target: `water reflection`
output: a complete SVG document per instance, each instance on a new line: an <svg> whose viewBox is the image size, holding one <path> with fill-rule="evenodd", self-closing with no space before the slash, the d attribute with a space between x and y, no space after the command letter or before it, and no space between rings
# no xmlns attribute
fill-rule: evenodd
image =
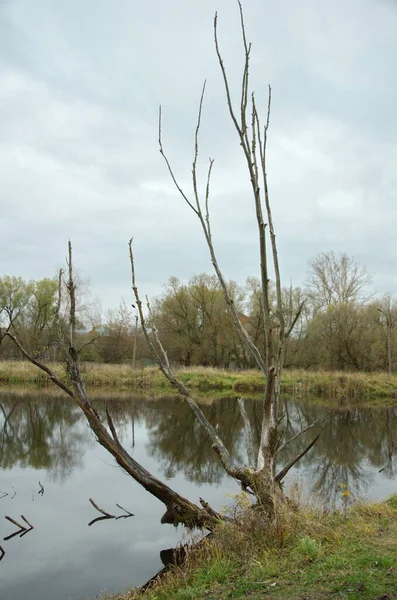
<svg viewBox="0 0 397 600"><path fill-rule="evenodd" d="M74 427L81 417L78 407L73 402L44 399L39 401L35 399L22 398L14 393L0 394L0 469L11 469L16 466L23 468L46 469L51 480L56 481L63 481L68 477L73 469L81 466L82 447L87 443L87 436Z"/></svg>
<svg viewBox="0 0 397 600"><path fill-rule="evenodd" d="M316 445L302 460L296 468L303 470L312 490L319 490L323 499L328 502L334 502L340 493L341 487L350 491L351 495L358 497L366 496L375 497L383 496L381 480L393 478L393 458L395 458L395 449L393 443L397 433L397 408L382 409L360 408L356 407L343 410L330 410L321 405L306 402L297 404L286 403L286 436L291 437L294 433L314 420L318 420L318 426L303 436L304 440L294 440L282 454L282 458L286 461L299 451L303 442L307 443L313 434L322 429L321 435ZM382 469L382 477L378 478L378 472Z"/></svg>
<svg viewBox="0 0 397 600"><path fill-rule="evenodd" d="M316 420L316 426L290 443L279 454L279 464L286 464L321 430L321 436L314 448L297 464L295 472L303 473L311 488L320 490L325 499L333 499L342 484L353 494L362 495L365 491L375 496L380 491L371 489L381 472L381 479L394 480L397 430L397 408L372 408L354 407L341 410L331 408L324 404L305 401L296 402L284 399L281 444ZM83 427L83 418L77 406L69 400L26 398L10 393L2 393L0 397L0 465L1 469L23 468L46 469L51 481L63 481L76 469L80 469L86 446L94 441L88 429ZM170 479L181 473L187 481L198 484L217 484L224 475L222 467L212 449L204 430L196 421L186 403L179 399L167 398L152 400L142 397L120 399L106 398L97 400L97 408L104 418L106 405L109 406L120 436L127 441L130 452L134 451L136 427L144 427L147 435L146 449L149 456L156 460L164 477ZM236 398L224 398L216 401L206 400L202 402L202 409L209 421L215 425L231 454L239 462L244 462L243 428ZM252 424L256 446L259 442L261 421L261 400L248 400L245 405Z"/></svg>
<svg viewBox="0 0 397 600"><path fill-rule="evenodd" d="M16 392L0 391L0 488L6 495L0 494L0 538L13 532L4 516L10 516L18 521L23 514L36 527L27 536L2 542L6 553L1 562L2 591L9 600L40 600L44 597L61 600L79 596L95 596L102 587L118 592L127 586L143 584L160 566L159 551L180 539L181 533L160 525L163 506L117 468L110 456L95 440L77 406L69 399L38 394L22 396ZM331 409L323 404L285 399L282 409L283 443L317 419L317 426L286 446L279 454L280 466L288 462L322 429L318 443L295 467L289 478L299 476L308 491L319 490L325 502L333 502L340 497L342 484L354 495L382 498L396 491L395 480L397 408L363 408ZM225 494L238 492L237 484L225 475L207 437L184 402L176 398L149 399L137 396L102 395L96 399L96 407L104 419L107 404L121 440L134 457L157 476L172 479L171 486L195 502L202 495L216 510L225 504ZM221 400L202 400L201 406L208 419L217 428L232 456L241 462L245 460L243 427L236 398L225 398ZM88 527L94 516L89 497L119 517L118 504L137 515L129 519L105 519L93 527ZM261 423L261 400L246 400L246 407L258 446Z"/></svg>

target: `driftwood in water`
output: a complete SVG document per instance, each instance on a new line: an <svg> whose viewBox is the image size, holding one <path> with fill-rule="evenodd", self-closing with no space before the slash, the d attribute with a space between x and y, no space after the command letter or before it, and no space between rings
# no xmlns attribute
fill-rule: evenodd
<svg viewBox="0 0 397 600"><path fill-rule="evenodd" d="M92 498L89 498L89 502L92 504L95 509L103 515L102 517L98 517L87 524L90 526L100 521L106 520L113 519L117 520L123 518L123 519L135 516L135 515L120 505L116 503L116 506L122 510L126 513L118 516L112 514L106 511L102 508L98 506Z"/></svg>
<svg viewBox="0 0 397 600"><path fill-rule="evenodd" d="M34 529L34 527L27 519L27 518L22 515L21 516L22 520L29 526L27 527L14 519L8 516L5 516L5 520L6 519L16 526L18 529L17 531L5 537L4 536L4 541L7 541L11 539L16 536L22 537Z"/></svg>

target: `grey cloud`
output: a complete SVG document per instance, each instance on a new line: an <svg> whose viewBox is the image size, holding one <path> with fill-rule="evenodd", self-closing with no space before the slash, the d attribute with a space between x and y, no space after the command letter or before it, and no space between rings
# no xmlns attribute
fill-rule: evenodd
<svg viewBox="0 0 397 600"><path fill-rule="evenodd" d="M257 271L257 236L249 185L236 136L226 110L225 96L213 46L212 18L216 8L219 12L219 35L233 91L238 91L242 62L237 6L226 0L207 0L192 5L178 1L142 3L93 1L64 3L20 1L0 4L0 83L1 129L0 145L3 235L0 256L3 272L35 278L51 274L63 260L67 239L72 237L79 269L92 280L93 289L107 307L130 295L127 241L134 234L142 290L155 296L171 274L184 279L211 267L197 221L173 188L157 148L157 109L162 102L164 144L184 190L189 192L193 135L202 81L208 78L201 136L200 172L204 186L208 157L215 158L211 207L216 245L226 275L241 282ZM269 178L284 278L300 285L305 279L307 259L330 248L352 254L375 274L375 285L382 291L397 292L397 277L390 257L396 255L397 243L394 228L396 213L396 106L397 7L391 2L372 0L320 4L313 1L266 3L257 1L244 3L248 36L253 43L252 82L263 114L266 108L268 82L273 86L273 105L269 144Z"/></svg>

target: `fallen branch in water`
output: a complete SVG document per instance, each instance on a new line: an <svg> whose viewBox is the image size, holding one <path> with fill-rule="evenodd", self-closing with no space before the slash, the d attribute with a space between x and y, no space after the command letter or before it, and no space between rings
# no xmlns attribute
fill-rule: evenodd
<svg viewBox="0 0 397 600"><path fill-rule="evenodd" d="M124 518L128 518L134 516L134 514L127 510L125 508L118 504L115 505L126 513L125 515L121 515L115 518L117 519Z"/></svg>
<svg viewBox="0 0 397 600"><path fill-rule="evenodd" d="M113 515L109 513L103 509L98 506L92 498L89 498L89 501L97 511L104 515L107 518L116 518L115 515Z"/></svg>
<svg viewBox="0 0 397 600"><path fill-rule="evenodd" d="M18 529L17 531L13 533L8 536L4 537L4 541L7 541L18 535L22 537L32 530L34 529L34 527L27 519L27 518L22 515L21 516L22 520L29 526L27 527L14 519L8 516L5 516L5 520L6 519L16 526Z"/></svg>
<svg viewBox="0 0 397 600"><path fill-rule="evenodd" d="M12 523L19 528L23 530L24 530L28 529L23 525L18 522L12 518L8 516L5 516L5 520L6 519Z"/></svg>
<svg viewBox="0 0 397 600"><path fill-rule="evenodd" d="M92 504L94 508L104 516L96 518L89 523L88 522L88 526L90 526L97 522L104 520L113 519L117 520L123 518L129 518L135 515L117 503L116 506L125 512L127 514L116 516L106 511L98 506L92 498L89 498L90 503Z"/></svg>

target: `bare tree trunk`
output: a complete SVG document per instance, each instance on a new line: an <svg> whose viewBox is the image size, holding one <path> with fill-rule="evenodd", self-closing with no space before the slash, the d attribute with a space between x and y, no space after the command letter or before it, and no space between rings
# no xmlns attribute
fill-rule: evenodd
<svg viewBox="0 0 397 600"><path fill-rule="evenodd" d="M132 287L143 333L164 375L186 401L198 421L204 428L227 473L241 484L242 489L250 491L256 498L258 506L270 517L274 515L281 492L280 484L290 469L316 443L317 437L287 465L276 474L276 455L279 444L278 419L280 384L286 343L301 312L303 303L287 329L281 292L281 281L275 233L269 197L266 166L267 139L270 119L271 91L269 86L266 121L261 125L253 93L249 96L249 66L251 45L247 43L241 3L238 1L245 60L242 79L239 117L234 111L227 77L217 38L217 14L214 21L215 47L224 83L228 110L238 136L251 184L259 236L261 284L261 299L263 314L264 354L257 346L243 324L218 262L213 244L209 208L210 184L214 161L210 159L206 180L204 198L200 200L197 170L199 147L198 142L205 88L204 84L200 100L197 123L194 138L194 155L192 171L193 200L189 199L178 183L163 148L161 106L159 114L159 148L173 182L186 203L198 218L209 252L211 260L237 333L266 379L259 448L254 451L251 426L242 401L239 406L246 433L249 465L237 465L214 427L210 424L184 384L176 378L155 327L148 329L136 282L131 239L129 243L132 283ZM69 241L68 281L66 285L69 298L69 340L67 344L59 337L72 385L71 389L58 380L48 367L29 355L10 332L6 332L27 359L46 372L54 382L78 403L97 439L114 457L119 465L149 492L165 504L167 510L161 522L212 528L220 517L200 498L201 508L178 494L150 473L129 455L119 440L110 415L107 410L107 428L103 423L88 397L80 373L78 352L75 345L76 311L75 283L73 279L72 249ZM271 306L269 290L268 245L269 235L271 263L275 278L276 294L276 307ZM147 310L151 314L150 303L146 298ZM58 303L58 316L61 303L61 294ZM62 277L60 272L60 293Z"/></svg>
<svg viewBox="0 0 397 600"><path fill-rule="evenodd" d="M138 325L138 317L136 314L135 319L135 327L134 334L133 349L132 366L134 370L136 367L136 353L137 345Z"/></svg>
<svg viewBox="0 0 397 600"><path fill-rule="evenodd" d="M15 336L8 332L4 333L12 340L20 350L25 358L47 373L53 382L77 402L85 416L91 429L94 433L98 442L108 451L112 454L118 464L141 485L150 493L166 505L166 511L161 520L162 523L183 524L189 527L201 527L212 528L221 517L211 509L211 512L194 504L170 488L149 472L128 453L119 440L109 412L106 408L108 428L106 428L88 396L80 373L79 358L75 343L76 315L76 287L73 277L72 246L69 241L68 250L68 279L66 284L69 300L69 335L68 346L63 340L59 329L60 340L72 388L70 388L58 379L51 369L33 357L24 349ZM62 273L60 273L59 284L58 320L61 301Z"/></svg>
<svg viewBox="0 0 397 600"><path fill-rule="evenodd" d="M276 474L275 456L278 443L278 410L281 377L286 343L299 317L303 307L302 303L287 330L285 321L277 246L268 189L266 155L271 103L271 90L270 85L265 123L261 125L254 94L249 94L249 69L251 45L247 43L242 6L238 0L243 45L245 57L239 103L239 114L234 110L228 78L219 47L217 31L218 18L216 13L214 21L214 36L216 52L224 84L228 110L242 149L251 184L259 237L261 285L261 298L263 314L263 330L265 342L265 351L263 355L241 322L229 293L214 250L210 221L209 208L210 182L214 161L210 159L207 175L204 199L199 198L197 167L199 149L198 139L201 122L205 83L201 95L194 141L194 156L192 168L193 201L182 191L163 148L161 106L159 116L159 148L175 185L185 202L198 218L209 250L211 260L233 320L237 332L266 378L260 442L256 461L253 457L249 433L250 428L245 411L241 410L245 428L251 465L244 469L233 467L225 461L218 443L214 440L214 447L218 452L227 472L239 480L243 488L249 487L269 514L274 511L274 500L280 493L279 483L293 465L289 465ZM276 310L270 305L267 237L270 236L270 253L276 289ZM166 355L163 351L156 354L163 372L181 393L188 399L188 393L175 378L166 364ZM313 446L314 440L296 459L293 464ZM137 286L133 282L133 287L137 297ZM157 338L157 347L161 347Z"/></svg>

